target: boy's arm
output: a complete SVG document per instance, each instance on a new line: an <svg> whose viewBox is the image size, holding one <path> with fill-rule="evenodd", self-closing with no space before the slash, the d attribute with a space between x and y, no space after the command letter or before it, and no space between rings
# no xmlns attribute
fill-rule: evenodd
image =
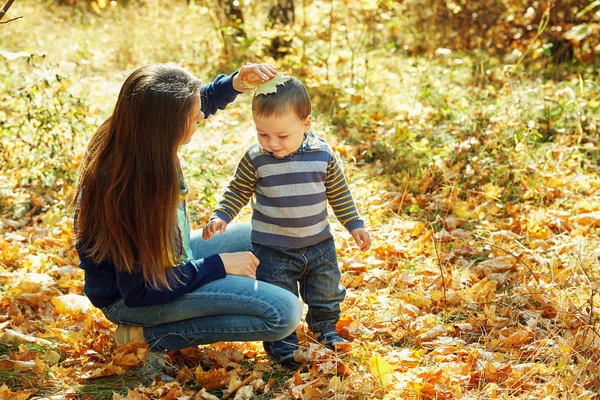
<svg viewBox="0 0 600 400"><path fill-rule="evenodd" d="M230 223L244 206L248 203L254 192L257 180L257 175L248 152L246 152L239 163L236 171L230 183L226 189L221 200L212 214L211 219L216 217L228 223Z"/></svg>
<svg viewBox="0 0 600 400"><path fill-rule="evenodd" d="M339 165L335 156L333 156L327 167L327 176L325 184L327 199L340 223L350 232L358 228L364 228L364 221L360 217L345 178L344 174Z"/></svg>

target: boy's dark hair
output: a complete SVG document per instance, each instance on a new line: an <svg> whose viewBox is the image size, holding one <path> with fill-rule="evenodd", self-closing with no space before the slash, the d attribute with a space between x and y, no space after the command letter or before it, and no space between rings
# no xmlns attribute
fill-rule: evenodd
<svg viewBox="0 0 600 400"><path fill-rule="evenodd" d="M275 116L280 116L292 111L301 119L303 120L311 114L311 104L307 89L301 81L294 77L290 77L284 84L277 86L277 93L263 94L255 95L252 104L252 110L253 114L266 117Z"/></svg>

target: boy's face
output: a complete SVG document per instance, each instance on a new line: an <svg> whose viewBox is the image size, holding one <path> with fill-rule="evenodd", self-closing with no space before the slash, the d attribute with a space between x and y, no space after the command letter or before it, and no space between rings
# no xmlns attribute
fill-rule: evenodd
<svg viewBox="0 0 600 400"><path fill-rule="evenodd" d="M253 117L256 127L259 144L267 151L271 152L280 158L286 157L297 150L301 146L305 133L309 131L311 124L311 115L304 119L299 118L293 111L280 116L271 116L267 117L254 114Z"/></svg>

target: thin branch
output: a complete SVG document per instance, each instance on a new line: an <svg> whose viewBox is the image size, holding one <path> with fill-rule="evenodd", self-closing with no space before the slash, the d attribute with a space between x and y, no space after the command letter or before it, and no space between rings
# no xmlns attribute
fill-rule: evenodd
<svg viewBox="0 0 600 400"><path fill-rule="evenodd" d="M0 24L6 24L13 21L18 20L24 17L20 16L18 17L16 17L6 21L0 21Z"/></svg>
<svg viewBox="0 0 600 400"><path fill-rule="evenodd" d="M8 1L0 11L0 20L4 17L7 12L14 2L14 0L8 0ZM14 18L8 21L2 23L7 23L19 18L22 18L20 17L16 18Z"/></svg>

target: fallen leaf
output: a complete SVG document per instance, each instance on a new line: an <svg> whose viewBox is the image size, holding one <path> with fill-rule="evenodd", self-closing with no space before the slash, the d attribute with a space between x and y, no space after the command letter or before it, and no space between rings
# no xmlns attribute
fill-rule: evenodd
<svg viewBox="0 0 600 400"><path fill-rule="evenodd" d="M421 334L417 337L418 341L421 342L432 340L444 334L448 333L448 330L445 325L438 325L429 330L428 331Z"/></svg>
<svg viewBox="0 0 600 400"><path fill-rule="evenodd" d="M597 212L592 212L580 214L571 218L571 221L575 222L576 224L583 225L594 226L592 227L600 226L600 211L595 211Z"/></svg>
<svg viewBox="0 0 600 400"><path fill-rule="evenodd" d="M26 274L19 284L17 288L26 293L35 293L55 285L56 283L54 279L50 276L46 274L40 273L30 273L32 272Z"/></svg>
<svg viewBox="0 0 600 400"><path fill-rule="evenodd" d="M3 384L0 388L0 398L4 400L24 400L28 399L32 395L37 391L34 389L30 389L20 390L17 392L13 392L8 388L6 384Z"/></svg>
<svg viewBox="0 0 600 400"><path fill-rule="evenodd" d="M198 366L194 372L196 382L196 386L204 388L209 390L219 388L224 388L228 386L230 379L228 371L224 368L217 369L213 369L206 371L203 370L201 366Z"/></svg>
<svg viewBox="0 0 600 400"><path fill-rule="evenodd" d="M376 377L386 386L389 381L391 372L393 372L395 368L395 365L388 362L378 353L376 353L369 358L367 366L370 373Z"/></svg>
<svg viewBox="0 0 600 400"><path fill-rule="evenodd" d="M0 339L3 343L33 343L45 347L52 347L53 343L45 339L39 338L29 335L23 334L14 330L10 329L6 329Z"/></svg>
<svg viewBox="0 0 600 400"><path fill-rule="evenodd" d="M77 312L85 312L93 307L91 303L87 297L77 294L69 293L69 294L58 296L52 298L51 302L60 314L65 314Z"/></svg>
<svg viewBox="0 0 600 400"><path fill-rule="evenodd" d="M484 373L485 379L491 382L502 382L506 380L510 374L512 370L511 366L506 364L501 364L490 362L486 362L484 365Z"/></svg>
<svg viewBox="0 0 600 400"><path fill-rule="evenodd" d="M487 276L493 273L505 272L514 268L517 260L514 256L503 256L497 257L484 261L480 263L475 267L475 271L481 276Z"/></svg>

